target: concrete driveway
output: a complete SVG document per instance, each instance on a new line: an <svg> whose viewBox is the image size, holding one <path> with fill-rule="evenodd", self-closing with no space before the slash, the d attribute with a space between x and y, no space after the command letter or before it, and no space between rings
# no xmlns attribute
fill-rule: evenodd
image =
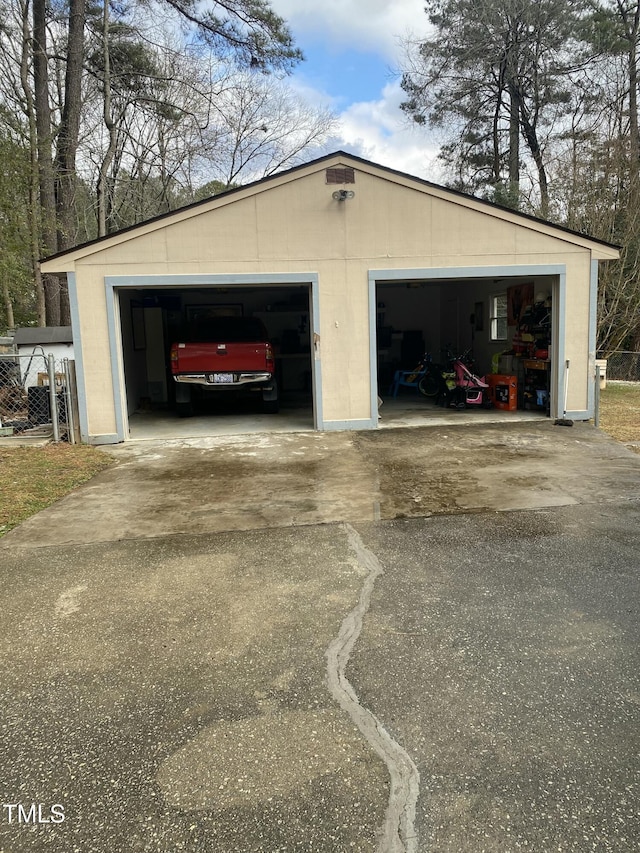
<svg viewBox="0 0 640 853"><path fill-rule="evenodd" d="M457 851L636 851L640 834L640 550L640 458L583 423L569 429L544 423L349 433L267 435L187 442L130 444L111 449L116 466L0 539L0 792L0 852L79 851L90 853L141 851Z"/></svg>

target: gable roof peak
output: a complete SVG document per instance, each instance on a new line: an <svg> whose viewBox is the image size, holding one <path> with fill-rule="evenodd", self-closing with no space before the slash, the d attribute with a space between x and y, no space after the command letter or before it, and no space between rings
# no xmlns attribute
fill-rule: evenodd
<svg viewBox="0 0 640 853"><path fill-rule="evenodd" d="M188 215L190 211L198 211L215 202L233 201L234 196L259 191L271 184L295 179L300 172L318 171L329 166L347 166L416 187L429 188L440 196L476 209L483 208L500 217L508 216L529 224L529 227L550 229L561 232L577 241L586 241L613 249L620 249L616 245L535 216L508 208L498 204L393 168L385 165L379 164L339 148L332 152L246 184L189 204L177 209L151 218L55 254L44 259L43 263L76 253L83 254L92 247L119 239L128 234L180 216Z"/></svg>

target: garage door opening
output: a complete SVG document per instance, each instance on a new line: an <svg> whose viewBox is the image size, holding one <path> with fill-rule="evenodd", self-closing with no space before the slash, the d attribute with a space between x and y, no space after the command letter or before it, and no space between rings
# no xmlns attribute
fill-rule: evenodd
<svg viewBox="0 0 640 853"><path fill-rule="evenodd" d="M314 408L312 347L313 335L311 288L305 284L278 286L234 286L120 288L118 292L123 367L128 437L134 439L206 436L271 431L314 430ZM251 317L263 326L272 349L278 392L278 407L266 406L260 389L236 385L229 388L194 387L193 405L187 414L179 405L180 392L172 374L170 357L172 345L189 340L192 330L197 326L221 329L239 325Z"/></svg>
<svg viewBox="0 0 640 853"><path fill-rule="evenodd" d="M375 326L378 395L382 401L380 426L389 426L399 419L412 424L419 418L450 422L454 409L461 414L460 421L494 419L500 412L514 419L550 416L554 392L553 343L557 321L554 312L559 277L550 275L482 278L412 279L377 280L375 294L376 313ZM460 390L452 360L456 357L490 386L476 393ZM428 372L439 379L437 392L433 382L420 382L420 366L426 363Z"/></svg>

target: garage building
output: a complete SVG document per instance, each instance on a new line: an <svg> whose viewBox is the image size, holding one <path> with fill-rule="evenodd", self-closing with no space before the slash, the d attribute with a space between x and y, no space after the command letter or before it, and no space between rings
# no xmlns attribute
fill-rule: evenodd
<svg viewBox="0 0 640 853"><path fill-rule="evenodd" d="M412 368L422 353L428 350L437 361L445 347L459 353L472 347L479 373L494 371L518 377L518 404L558 418L564 413L566 361L571 367L567 398L567 416L580 420L593 416L598 263L620 256L613 245L433 184L342 152L336 153L58 254L42 262L42 271L68 274L82 439L90 443L115 443L130 439L130 418L142 407L170 410L174 399L169 364L170 343L194 316L259 316L274 343L283 398L305 411L310 430L369 429L378 427L378 394L386 395L396 369ZM498 361L504 352L516 352L515 359Z"/></svg>

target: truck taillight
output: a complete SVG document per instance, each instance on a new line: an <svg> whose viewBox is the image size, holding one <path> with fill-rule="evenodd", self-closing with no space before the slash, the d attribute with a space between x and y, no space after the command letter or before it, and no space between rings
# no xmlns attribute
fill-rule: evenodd
<svg viewBox="0 0 640 853"><path fill-rule="evenodd" d="M171 347L170 354L170 359L172 367L177 366L178 358L178 344L173 343Z"/></svg>
<svg viewBox="0 0 640 853"><path fill-rule="evenodd" d="M271 344L266 344L266 363L269 365L273 365L274 361L273 351L270 345Z"/></svg>

